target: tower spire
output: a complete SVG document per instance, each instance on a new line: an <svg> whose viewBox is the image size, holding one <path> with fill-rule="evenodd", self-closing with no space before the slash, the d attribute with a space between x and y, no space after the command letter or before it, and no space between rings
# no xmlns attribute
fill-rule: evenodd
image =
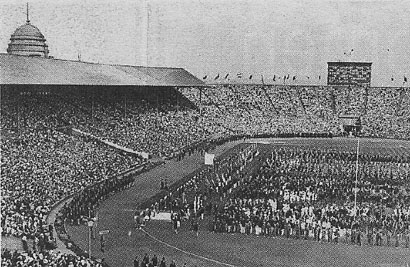
<svg viewBox="0 0 410 267"><path fill-rule="evenodd" d="M27 18L26 22L29 23L30 23L29 16L29 4L27 1L27 11L26 12Z"/></svg>

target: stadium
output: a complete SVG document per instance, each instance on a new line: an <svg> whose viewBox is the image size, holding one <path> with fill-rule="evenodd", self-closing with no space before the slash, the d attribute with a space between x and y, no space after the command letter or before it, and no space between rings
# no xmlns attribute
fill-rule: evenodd
<svg viewBox="0 0 410 267"><path fill-rule="evenodd" d="M405 75L401 86L372 86L372 64L368 62L328 62L327 84L302 84L297 76L289 75L255 78L256 74L208 74L199 78L184 68L141 66L52 58L44 35L31 23L27 6L27 22L13 31L6 53L0 53L1 120L1 266L286 266L409 266L410 260L410 91Z"/></svg>

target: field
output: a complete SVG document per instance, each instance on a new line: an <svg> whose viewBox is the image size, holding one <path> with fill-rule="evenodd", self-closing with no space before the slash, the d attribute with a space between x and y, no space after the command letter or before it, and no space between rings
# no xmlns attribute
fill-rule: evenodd
<svg viewBox="0 0 410 267"><path fill-rule="evenodd" d="M105 260L110 266L132 266L133 259L137 256L141 259L146 252L151 256L155 254L159 257L165 256L168 264L173 258L180 267L185 263L189 266L407 266L410 262L410 250L405 248L356 246L341 244L331 244L300 240L251 236L236 234L216 234L200 227L200 234L198 238L188 230L188 226L183 224L180 232L176 234L172 231L170 223L162 221L152 221L143 230L135 230L132 217L136 204L158 192L161 178L167 178L169 182L174 182L203 165L203 158L197 153L179 162L171 161L149 172L136 177L135 185L129 189L112 196L102 203L99 210L99 221L97 227L97 231L108 229L106 249L104 255L100 250L98 238L93 241L92 254ZM322 147L338 150L356 151L357 140L352 139L265 139L261 140L249 140L245 142L262 142L277 146ZM377 154L410 155L410 142L393 140L364 139L360 141L361 153ZM73 227L69 226L67 230L73 240L87 251L87 228L83 226ZM240 142L232 142L217 148L215 154L219 155Z"/></svg>

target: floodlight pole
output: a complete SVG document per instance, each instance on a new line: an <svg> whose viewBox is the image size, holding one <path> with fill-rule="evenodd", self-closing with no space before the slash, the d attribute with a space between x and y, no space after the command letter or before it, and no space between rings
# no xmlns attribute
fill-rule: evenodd
<svg viewBox="0 0 410 267"><path fill-rule="evenodd" d="M88 223L87 221L88 231L88 255L91 260L91 250L92 244L91 246L92 231L93 223L94 223L92 219L91 218L91 210L89 210Z"/></svg>
<svg viewBox="0 0 410 267"><path fill-rule="evenodd" d="M358 188L357 186L358 182L358 178L359 156L360 138L358 138L357 147L356 162L356 166L355 183L355 187L354 204L354 208L355 212L354 214L354 218L356 217L357 207L357 194Z"/></svg>

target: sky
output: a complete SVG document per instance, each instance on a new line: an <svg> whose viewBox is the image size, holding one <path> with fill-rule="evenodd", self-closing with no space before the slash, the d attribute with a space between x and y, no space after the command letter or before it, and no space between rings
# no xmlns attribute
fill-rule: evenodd
<svg viewBox="0 0 410 267"><path fill-rule="evenodd" d="M177 67L184 68L200 78L207 76L207 82L260 82L263 75L265 83L273 83L272 77L296 76L295 80L287 81L292 84L326 84L327 61L349 61L372 62L372 86L403 86L404 76L410 78L410 0L218 0L110 0L29 0L31 23L40 29L47 41L51 55L55 58L77 60L80 53L83 61L116 64ZM26 21L26 0L0 0L0 52L5 54L11 33ZM237 77L237 73L243 73L241 80ZM219 73L220 79L213 80Z"/></svg>

